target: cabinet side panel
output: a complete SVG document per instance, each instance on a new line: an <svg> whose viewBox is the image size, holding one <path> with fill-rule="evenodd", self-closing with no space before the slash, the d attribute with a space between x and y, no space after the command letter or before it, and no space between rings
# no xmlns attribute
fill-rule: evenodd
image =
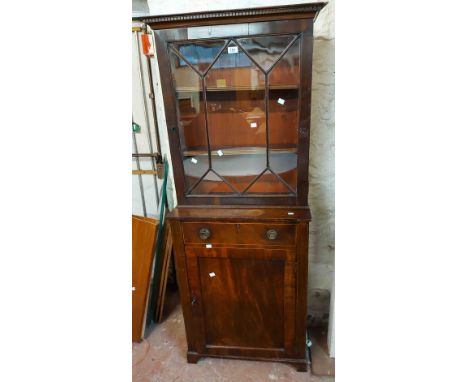
<svg viewBox="0 0 468 382"><path fill-rule="evenodd" d="M308 267L308 223L299 223L297 231L297 240L298 244L297 253L297 289L296 294L297 298L296 311L296 353L298 358L302 358L305 357L306 336L307 314L307 289Z"/></svg>
<svg viewBox="0 0 468 382"><path fill-rule="evenodd" d="M181 225L179 221L170 220L169 223L170 223L173 241L173 247L176 270L177 282L179 289L182 308L188 346L188 351L196 351L195 346L195 342L193 334L193 328L190 301L190 293L188 283L187 270Z"/></svg>
<svg viewBox="0 0 468 382"><path fill-rule="evenodd" d="M307 205L308 191L309 152L310 142L311 116L310 118L311 104L312 74L313 29L313 22L310 20L308 29L303 32L301 39L301 76L300 101L299 124L298 162L297 205Z"/></svg>
<svg viewBox="0 0 468 382"><path fill-rule="evenodd" d="M190 293L190 305L192 328L193 329L192 336L195 348L198 353L203 353L205 348L206 339L205 332L205 326L203 314L203 306L205 302L202 293L200 283L198 257L190 257L186 256L186 260L188 277L188 282Z"/></svg>

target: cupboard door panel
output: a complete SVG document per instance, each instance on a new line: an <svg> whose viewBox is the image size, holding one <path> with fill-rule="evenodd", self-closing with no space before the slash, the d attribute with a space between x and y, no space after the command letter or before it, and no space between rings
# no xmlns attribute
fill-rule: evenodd
<svg viewBox="0 0 468 382"><path fill-rule="evenodd" d="M280 357L287 357L294 352L295 330L296 272L295 263L287 262L278 257L274 259L258 255L259 248L249 258L250 249L222 248L222 256L217 256L211 249L195 248L187 248L188 255L187 260L191 269L189 282L192 295L198 302L191 308L198 325L197 331L205 339L198 341L204 343L204 353L223 354L229 353L234 354L242 350L264 355L268 353ZM286 258L285 252L282 259Z"/></svg>
<svg viewBox="0 0 468 382"><path fill-rule="evenodd" d="M200 258L199 263L204 315L205 317L206 345L215 345L245 347L282 348L284 342L283 281L284 263L279 261L261 261L248 259ZM265 287L265 280L268 280L269 287Z"/></svg>

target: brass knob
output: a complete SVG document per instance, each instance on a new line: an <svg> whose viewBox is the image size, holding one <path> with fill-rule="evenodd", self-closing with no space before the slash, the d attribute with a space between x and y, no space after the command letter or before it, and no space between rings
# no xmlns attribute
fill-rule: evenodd
<svg viewBox="0 0 468 382"><path fill-rule="evenodd" d="M274 229L269 229L266 233L266 238L269 240L276 240L278 236L278 232Z"/></svg>
<svg viewBox="0 0 468 382"><path fill-rule="evenodd" d="M199 235L200 239L205 240L206 240L211 236L211 232L210 232L209 228L201 228L199 231Z"/></svg>

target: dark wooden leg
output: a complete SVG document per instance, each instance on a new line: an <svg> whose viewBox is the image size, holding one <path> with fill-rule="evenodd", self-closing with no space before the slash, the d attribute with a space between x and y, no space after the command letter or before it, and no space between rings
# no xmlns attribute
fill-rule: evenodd
<svg viewBox="0 0 468 382"><path fill-rule="evenodd" d="M297 371L300 372L306 372L308 371L307 362L302 362L304 363L300 363L296 364Z"/></svg>
<svg viewBox="0 0 468 382"><path fill-rule="evenodd" d="M196 364L199 360L201 357L196 353L191 352L187 352L187 362L189 363Z"/></svg>

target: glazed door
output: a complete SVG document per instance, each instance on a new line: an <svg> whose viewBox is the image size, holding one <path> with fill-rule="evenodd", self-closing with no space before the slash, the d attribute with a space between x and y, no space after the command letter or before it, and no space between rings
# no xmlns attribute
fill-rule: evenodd
<svg viewBox="0 0 468 382"><path fill-rule="evenodd" d="M252 204L261 200L260 204L295 203L297 199L306 198L302 193L303 182L307 180L308 139L310 120L310 76L312 27L306 22L275 22L174 29L155 32L158 48L165 57L160 57L163 80L173 93L164 95L171 147L177 183L178 197L195 204L212 203L229 203L233 197L237 203Z"/></svg>
<svg viewBox="0 0 468 382"><path fill-rule="evenodd" d="M296 287L296 263L288 261L294 257L294 250L271 249L217 248L190 247L186 249L193 318L197 335L197 350L200 354L249 356L286 358L294 355Z"/></svg>

